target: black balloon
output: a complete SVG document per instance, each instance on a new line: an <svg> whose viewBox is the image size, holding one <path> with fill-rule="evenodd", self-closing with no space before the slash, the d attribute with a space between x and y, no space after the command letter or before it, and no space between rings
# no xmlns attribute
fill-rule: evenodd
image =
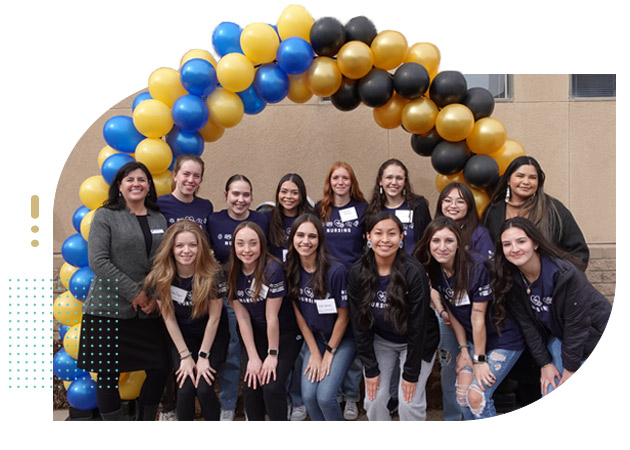
<svg viewBox="0 0 630 450"><path fill-rule="evenodd" d="M437 74L434 79L429 90L431 100L441 109L443 107L453 103L460 103L467 91L467 83L464 75L456 71L445 71Z"/></svg>
<svg viewBox="0 0 630 450"><path fill-rule="evenodd" d="M485 188L493 184L499 177L499 167L497 162L491 157L487 155L480 154L470 157L464 166L464 178L469 185L479 188Z"/></svg>
<svg viewBox="0 0 630 450"><path fill-rule="evenodd" d="M434 168L439 174L446 175L454 175L464 169L470 153L465 141L453 142L443 141L435 146L431 155L431 162Z"/></svg>
<svg viewBox="0 0 630 450"><path fill-rule="evenodd" d="M349 111L355 109L360 105L361 101L358 96L358 89L357 91L358 80L354 80L344 77L341 85L337 92L331 96L331 103L338 109L342 111Z"/></svg>
<svg viewBox="0 0 630 450"><path fill-rule="evenodd" d="M428 132L421 135L416 134L412 134L411 139L411 146L415 153L421 156L431 156L434 149L443 140L434 127L433 129Z"/></svg>
<svg viewBox="0 0 630 450"><path fill-rule="evenodd" d="M321 56L333 57L337 54L339 50L344 44L346 40L344 27L340 21L335 18L329 17L317 19L313 24L310 31L310 39L311 45L315 53Z"/></svg>
<svg viewBox="0 0 630 450"><path fill-rule="evenodd" d="M370 107L376 108L384 105L390 100L393 95L394 87L392 76L385 70L377 68L373 68L368 74L359 81L358 86L358 95L362 102Z"/></svg>
<svg viewBox="0 0 630 450"><path fill-rule="evenodd" d="M346 36L346 42L354 40L361 41L370 46L373 40L378 34L374 25L370 20L363 16L353 17L345 26Z"/></svg>
<svg viewBox="0 0 630 450"><path fill-rule="evenodd" d="M495 101L491 92L484 88L478 87L473 87L468 90L461 102L470 109L474 116L475 121L485 117L489 117L493 112L495 105Z"/></svg>
<svg viewBox="0 0 630 450"><path fill-rule="evenodd" d="M401 65L396 71L394 77L394 87L396 91L401 97L412 100L418 98L424 95L430 84L430 77L428 72L425 67L418 63L412 62Z"/></svg>

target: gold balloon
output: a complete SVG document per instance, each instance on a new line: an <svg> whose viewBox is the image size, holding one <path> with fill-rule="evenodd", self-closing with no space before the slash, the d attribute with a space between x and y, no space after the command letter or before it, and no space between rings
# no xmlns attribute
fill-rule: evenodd
<svg viewBox="0 0 630 450"><path fill-rule="evenodd" d="M394 69L404 62L408 52L408 44L406 38L400 33L396 31L388 30L380 33L375 37L371 44L371 48L373 56L374 66L386 70Z"/></svg>
<svg viewBox="0 0 630 450"><path fill-rule="evenodd" d="M118 383L119 389L119 393L121 400L127 401L136 399L139 395L147 373L143 370L130 372L124 372L120 374Z"/></svg>
<svg viewBox="0 0 630 450"><path fill-rule="evenodd" d="M179 72L170 68L161 68L154 71L149 77L148 88L150 94L153 99L161 101L170 109L178 98L188 93L181 83Z"/></svg>
<svg viewBox="0 0 630 450"><path fill-rule="evenodd" d="M270 25L263 23L254 23L245 27L242 32L240 38L240 44L244 54L252 61L257 64L263 64L271 62L275 59L279 44L280 44L278 34Z"/></svg>
<svg viewBox="0 0 630 450"><path fill-rule="evenodd" d="M82 322L82 309L83 303L74 297L69 290L68 290L58 296L53 305L53 315L62 325L73 326Z"/></svg>
<svg viewBox="0 0 630 450"><path fill-rule="evenodd" d="M172 184L173 180L171 171L168 170L164 172L153 177L154 186L156 190L157 196L166 195L172 193Z"/></svg>
<svg viewBox="0 0 630 450"><path fill-rule="evenodd" d="M410 101L403 108L401 117L402 121L402 124L408 132L415 134L422 134L428 132L435 126L435 122L438 115L438 108L433 101L422 96L421 98Z"/></svg>
<svg viewBox="0 0 630 450"><path fill-rule="evenodd" d="M192 49L187 52L182 58L180 64L180 68L188 61L192 59L203 59L211 63L216 70L217 64L216 60L211 53L205 50L199 49Z"/></svg>
<svg viewBox="0 0 630 450"><path fill-rule="evenodd" d="M170 107L161 101L153 99L148 99L139 103L134 110L132 114L133 123L137 130L143 135L149 138L159 138L168 134L171 130L174 124L171 113Z"/></svg>
<svg viewBox="0 0 630 450"><path fill-rule="evenodd" d="M218 126L224 128L230 128L235 126L241 121L244 114L244 106L239 96L233 92L221 88L217 88L205 99L209 109L210 119Z"/></svg>
<svg viewBox="0 0 630 450"><path fill-rule="evenodd" d="M289 75L290 84L289 91L287 97L292 101L296 103L304 103L311 99L313 95L312 91L310 89L306 79L306 73L296 75Z"/></svg>
<svg viewBox="0 0 630 450"><path fill-rule="evenodd" d="M396 94L383 106L375 108L373 110L373 116L376 123L381 127L387 129L393 129L399 127L402 123L402 112L405 106L410 101Z"/></svg>
<svg viewBox="0 0 630 450"><path fill-rule="evenodd" d="M135 155L136 161L143 163L149 170L152 176L158 175L166 171L172 163L173 157L172 151L169 145L162 139L153 139L147 138L140 142L136 149Z"/></svg>
<svg viewBox="0 0 630 450"><path fill-rule="evenodd" d="M314 20L310 13L302 6L298 5L290 5L283 10L277 22L278 33L281 39L284 40L290 37L299 37L310 43L310 31L313 24Z"/></svg>
<svg viewBox="0 0 630 450"><path fill-rule="evenodd" d="M404 62L415 62L423 65L428 72L431 79L433 79L437 74L441 56L438 48L433 44L425 42L417 43L410 47Z"/></svg>
<svg viewBox="0 0 630 450"><path fill-rule="evenodd" d="M513 160L520 156L524 156L526 153L524 148L518 141L511 139L506 139L505 143L498 151L488 155L493 158L497 163L499 167L499 174L502 175Z"/></svg>
<svg viewBox="0 0 630 450"><path fill-rule="evenodd" d="M223 136L225 129L219 126L213 122L211 118L209 118L205 126L201 129L199 131L205 142L214 142L219 140Z"/></svg>
<svg viewBox="0 0 630 450"><path fill-rule="evenodd" d="M82 219L80 225L80 232L83 238L87 241L89 236L89 232L91 224L95 211L96 210L92 210L85 214Z"/></svg>
<svg viewBox="0 0 630 450"><path fill-rule="evenodd" d="M478 214L479 219L481 219L486 208L490 202L490 198L486 191L474 188L469 186L473 194Z"/></svg>
<svg viewBox="0 0 630 450"><path fill-rule="evenodd" d="M470 150L478 154L489 154L498 151L505 143L507 132L505 126L497 119L487 117L478 120L475 124L471 133L466 139L467 144Z"/></svg>
<svg viewBox="0 0 630 450"><path fill-rule="evenodd" d="M461 171L456 174L452 175L444 175L438 173L436 177L435 183L437 190L441 193L444 188L449 184L453 182L466 183L463 175L463 171Z"/></svg>
<svg viewBox="0 0 630 450"><path fill-rule="evenodd" d="M83 181L79 188L79 196L83 205L92 210L94 210L102 206L104 201L108 199L109 186L102 176L98 175L96 176L92 176Z"/></svg>
<svg viewBox="0 0 630 450"><path fill-rule="evenodd" d="M372 68L373 64L373 57L372 52L369 46L363 42L359 41L351 41L344 44L339 51L337 55L337 64L342 74L350 79L359 79L367 75Z"/></svg>
<svg viewBox="0 0 630 450"><path fill-rule="evenodd" d="M66 262L64 262L60 269L59 276L60 282L65 288L69 288L69 283L72 276L78 269L78 267L73 266Z"/></svg>
<svg viewBox="0 0 630 450"><path fill-rule="evenodd" d="M306 73L306 79L312 93L320 97L327 97L333 95L340 87L343 78L335 60L329 57L320 56L315 59Z"/></svg>
<svg viewBox="0 0 630 450"><path fill-rule="evenodd" d="M97 160L98 165L99 169L101 168L105 160L110 156L116 153L123 153L121 152L116 150L107 145L106 146L102 148L98 155Z"/></svg>
<svg viewBox="0 0 630 450"><path fill-rule="evenodd" d="M217 77L218 81L224 89L233 92L240 92L245 90L251 85L254 80L255 74L254 64L244 54L238 53L228 53L221 58L217 65Z"/></svg>
<svg viewBox="0 0 630 450"><path fill-rule="evenodd" d="M78 358L79 345L80 339L81 323L77 323L70 328L66 333L63 340L63 346L68 355L74 359Z"/></svg>
<svg viewBox="0 0 630 450"><path fill-rule="evenodd" d="M471 133L474 126L474 116L468 107L461 104L454 103L446 106L440 110L436 119L435 126L438 133L443 139L452 142L458 142L464 140Z"/></svg>

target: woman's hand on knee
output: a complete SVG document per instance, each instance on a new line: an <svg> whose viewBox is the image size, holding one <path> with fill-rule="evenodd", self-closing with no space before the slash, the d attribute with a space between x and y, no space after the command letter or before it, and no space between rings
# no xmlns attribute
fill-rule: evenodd
<svg viewBox="0 0 630 450"><path fill-rule="evenodd" d="M307 365L303 373L303 375L307 376L309 381L312 383L318 381L319 370L321 366L322 362L322 357L319 353L311 352Z"/></svg>
<svg viewBox="0 0 630 450"><path fill-rule="evenodd" d="M483 363L473 365L474 376L480 389L484 392L486 387L490 387L496 382L496 378L487 362Z"/></svg>
<svg viewBox="0 0 630 450"><path fill-rule="evenodd" d="M380 382L380 376L370 378L366 377L365 379L366 391L366 395L368 399L368 400L372 401L375 399L377 390L378 390Z"/></svg>
<svg viewBox="0 0 630 450"><path fill-rule="evenodd" d="M196 369L197 374L196 381L196 387L199 383L199 381L203 376L208 385L212 385L212 383L215 379L216 370L210 366L210 362L207 358L203 358L199 357L197 362Z"/></svg>
<svg viewBox="0 0 630 450"><path fill-rule="evenodd" d="M541 367L541 376L540 380L541 384L541 393L544 397L548 392L549 386L552 386L555 390L558 386L557 380L561 380L561 376L557 368L552 362Z"/></svg>
<svg viewBox="0 0 630 450"><path fill-rule="evenodd" d="M196 389L197 385L195 376L195 372L196 366L194 360L190 354L189 356L181 360L179 369L175 372L176 378L177 383L179 383L179 388L182 388L186 381L186 378L189 377Z"/></svg>
<svg viewBox="0 0 630 450"><path fill-rule="evenodd" d="M401 387L403 394L403 398L405 402L410 403L414 397L416 392L418 382L409 382L403 379L402 378Z"/></svg>

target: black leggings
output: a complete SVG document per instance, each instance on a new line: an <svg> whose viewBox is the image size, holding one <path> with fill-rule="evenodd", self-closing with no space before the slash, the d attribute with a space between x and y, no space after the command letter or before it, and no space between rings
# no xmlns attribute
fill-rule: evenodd
<svg viewBox="0 0 630 450"><path fill-rule="evenodd" d="M114 375L99 374L97 384L97 402L100 412L106 414L116 411L121 408L121 401L118 386L118 372ZM158 404L163 390L168 373L168 368L164 367L157 369L145 369L146 377L143 384L137 401L142 406L150 406Z"/></svg>

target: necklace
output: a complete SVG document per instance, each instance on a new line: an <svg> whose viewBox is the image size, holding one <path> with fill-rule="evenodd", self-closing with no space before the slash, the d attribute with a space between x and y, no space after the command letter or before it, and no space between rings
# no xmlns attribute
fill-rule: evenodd
<svg viewBox="0 0 630 450"><path fill-rule="evenodd" d="M533 285L533 281L532 283L529 283L525 276L524 276L522 272L519 271L519 272L521 276L522 280L526 287L526 292L529 296L531 293L531 286Z"/></svg>
<svg viewBox="0 0 630 450"><path fill-rule="evenodd" d="M454 290L449 281L443 268L440 268L443 279L444 282L446 286L445 291L446 296L447 296L449 301L452 302L453 294L454 294Z"/></svg>

